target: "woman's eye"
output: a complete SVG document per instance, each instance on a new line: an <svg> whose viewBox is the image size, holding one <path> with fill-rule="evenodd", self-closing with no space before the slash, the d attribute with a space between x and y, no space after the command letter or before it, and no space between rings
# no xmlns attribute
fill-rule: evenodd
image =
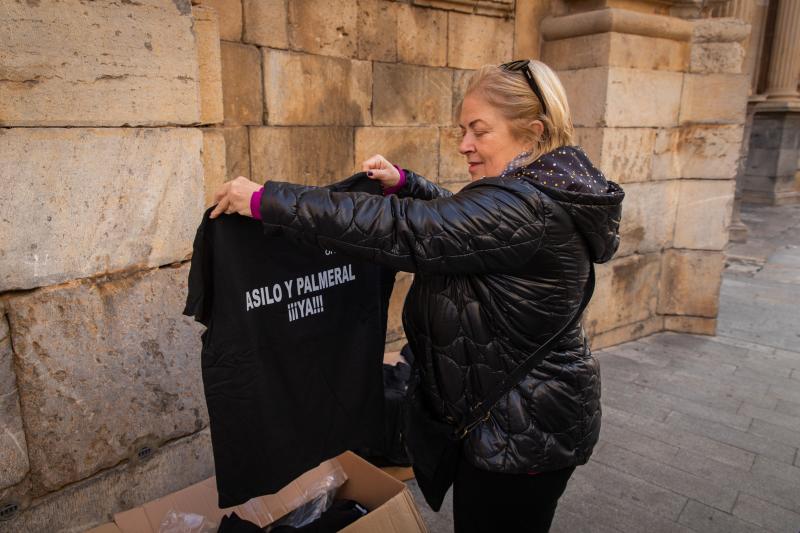
<svg viewBox="0 0 800 533"><path fill-rule="evenodd" d="M487 133L484 131L476 131L475 134L476 137L481 137Z"/></svg>

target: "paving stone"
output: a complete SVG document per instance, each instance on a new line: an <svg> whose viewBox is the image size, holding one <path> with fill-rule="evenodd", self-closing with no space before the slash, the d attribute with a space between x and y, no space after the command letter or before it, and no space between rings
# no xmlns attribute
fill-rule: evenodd
<svg viewBox="0 0 800 533"><path fill-rule="evenodd" d="M666 425L683 429L697 433L730 445L778 460L791 465L794 458L796 448L792 446L775 441L771 441L749 433L718 423L707 420L702 420L682 413L672 412L665 420Z"/></svg>
<svg viewBox="0 0 800 533"><path fill-rule="evenodd" d="M690 500L680 517L679 522L696 530L711 533L750 533L756 530L756 525L737 518L725 512L720 511L696 501Z"/></svg>
<svg viewBox="0 0 800 533"><path fill-rule="evenodd" d="M733 511L734 515L746 521L760 526L770 531L782 533L797 533L800 522L800 514L780 507L755 496L743 493L740 493Z"/></svg>
<svg viewBox="0 0 800 533"><path fill-rule="evenodd" d="M663 442L658 439L646 436L616 423L617 413L611 413L605 412L601 430L600 441L610 443L630 451L666 464L670 463L679 450L677 446Z"/></svg>
<svg viewBox="0 0 800 533"><path fill-rule="evenodd" d="M620 530L610 525L599 523L595 517L587 517L572 511L570 506L568 511L566 506L562 504L558 506L550 530L553 533L569 533L583 530L587 524L591 523L593 533L618 533Z"/></svg>
<svg viewBox="0 0 800 533"><path fill-rule="evenodd" d="M201 326L181 314L184 305L188 268L188 264L178 268L165 268L140 272L118 279L81 281L20 294L6 301L15 354L20 402L26 430L34 495L40 495L84 478L129 458L143 445L155 446L198 431L208 424L201 382L199 358Z"/></svg>
<svg viewBox="0 0 800 533"><path fill-rule="evenodd" d="M294 53L268 49L263 49L264 77L264 89L270 125L364 125L370 123L370 109L372 94L372 66L371 62Z"/></svg>
<svg viewBox="0 0 800 533"><path fill-rule="evenodd" d="M793 402L783 399L779 399L776 405L775 410L776 412L784 414L791 416L800 417L800 403Z"/></svg>
<svg viewBox="0 0 800 533"><path fill-rule="evenodd" d="M744 415L779 426L783 427L790 430L800 432L800 417L786 414L773 410L765 409L751 405L747 402L743 402L739 408L738 412Z"/></svg>
<svg viewBox="0 0 800 533"><path fill-rule="evenodd" d="M83 2L79 0L67 0L60 2L0 2L0 32L3 36L0 52L3 58L3 79L0 83L0 126L151 126L177 124L188 125L199 123L200 109L197 49L189 0L164 1L148 0L133 2Z"/></svg>
<svg viewBox="0 0 800 533"><path fill-rule="evenodd" d="M409 65L376 63L374 67L373 108L373 124L381 126L431 125L449 125L451 121L452 101L452 74L445 69Z"/></svg>
<svg viewBox="0 0 800 533"><path fill-rule="evenodd" d="M734 489L727 487L721 487L705 479L683 471L671 466L655 462L645 457L628 451L613 445L606 445L593 457L599 462L623 471L661 487L665 488L707 504L717 509L729 511L733 508L737 493Z"/></svg>
<svg viewBox="0 0 800 533"><path fill-rule="evenodd" d="M0 131L0 182L5 184L0 191L0 290L32 288L125 269L164 265L185 259L191 252L194 235L203 210L203 191L202 132L196 128L147 129L143 128L14 128Z"/></svg>

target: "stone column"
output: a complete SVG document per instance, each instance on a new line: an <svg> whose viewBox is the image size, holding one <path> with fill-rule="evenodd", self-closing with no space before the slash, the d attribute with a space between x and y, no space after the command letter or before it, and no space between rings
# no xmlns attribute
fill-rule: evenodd
<svg viewBox="0 0 800 533"><path fill-rule="evenodd" d="M766 100L755 105L742 196L744 202L777 205L800 203L800 183L797 179L798 163L800 156L800 95L797 88L800 71L800 2L789 0L779 0L776 24L767 80Z"/></svg>
<svg viewBox="0 0 800 533"><path fill-rule="evenodd" d="M767 94L768 100L800 101L800 96L797 89L800 70L800 2L793 0L780 0L778 7L775 32L769 70Z"/></svg>

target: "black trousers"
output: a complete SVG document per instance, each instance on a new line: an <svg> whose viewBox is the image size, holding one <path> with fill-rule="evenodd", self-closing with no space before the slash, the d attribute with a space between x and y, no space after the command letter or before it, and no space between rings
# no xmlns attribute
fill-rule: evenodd
<svg viewBox="0 0 800 533"><path fill-rule="evenodd" d="M570 477L574 471L574 467L532 475L524 474L509 474L486 471L479 469L462 459L459 465L453 488L453 508L455 533L482 533L515 532L544 533L548 532L555 512L558 500L563 493Z"/></svg>

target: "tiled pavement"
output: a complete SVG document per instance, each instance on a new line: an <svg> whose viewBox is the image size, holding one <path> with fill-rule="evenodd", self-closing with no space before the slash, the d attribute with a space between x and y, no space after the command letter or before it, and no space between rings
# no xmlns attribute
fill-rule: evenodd
<svg viewBox="0 0 800 533"><path fill-rule="evenodd" d="M800 206L744 208L742 218L752 230L747 244L731 246L721 292L717 337L667 333L660 334L597 352L602 369L604 415L600 441L590 463L577 469L559 506L552 531L560 532L800 532L800 296ZM441 513L432 513L411 481L410 485L432 533L453 531L449 500Z"/></svg>

